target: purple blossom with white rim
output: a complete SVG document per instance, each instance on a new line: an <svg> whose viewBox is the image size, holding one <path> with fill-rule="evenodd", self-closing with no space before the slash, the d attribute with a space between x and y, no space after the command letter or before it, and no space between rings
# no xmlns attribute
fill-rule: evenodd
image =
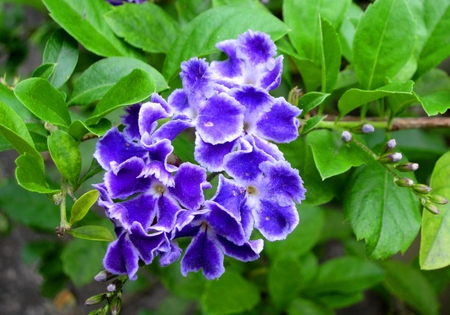
<svg viewBox="0 0 450 315"><path fill-rule="evenodd" d="M290 232L298 225L299 219L295 204L305 199L305 190L301 179L298 170L293 169L288 162L282 161L276 161L261 150L254 148L250 151L239 151L231 153L224 158L224 167L226 171L234 180L237 185L244 188L246 192L245 197L241 204L241 211L250 212L254 221L254 225L262 234L266 238L271 241L285 239Z"/></svg>
<svg viewBox="0 0 450 315"><path fill-rule="evenodd" d="M180 228L175 233L175 238L190 236L193 238L184 255L181 262L181 272L185 277L189 271L198 272L201 268L205 277L210 280L220 277L225 270L223 264L224 256L226 255L241 261L252 261L258 259L263 246L263 240L249 240L249 232L245 230L249 225L245 222L246 218L241 216L240 211L240 204L244 195L243 189L235 185L232 181L220 176L218 189L215 196L212 200L206 202L203 210L192 213L188 216L181 218Z"/></svg>
<svg viewBox="0 0 450 315"><path fill-rule="evenodd" d="M239 36L237 40L233 39L220 42L215 46L224 52L228 55L229 59L222 61L212 61L211 66L213 75L216 80L225 86L232 87L238 85L253 85L269 91L278 87L281 81L282 68L283 62L283 56L281 55L275 59L276 51L276 47L269 35L261 32L249 30Z"/></svg>

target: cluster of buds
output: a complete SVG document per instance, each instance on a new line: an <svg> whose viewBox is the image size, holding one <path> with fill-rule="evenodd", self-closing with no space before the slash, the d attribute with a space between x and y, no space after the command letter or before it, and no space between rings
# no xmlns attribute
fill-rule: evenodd
<svg viewBox="0 0 450 315"><path fill-rule="evenodd" d="M432 188L424 184L415 184L412 179L405 177L401 178L399 177L395 179L395 184L400 187L407 187L419 198L423 207L433 214L438 214L440 213L437 205L442 205L448 203L446 199L438 195L430 194ZM393 152L396 146L396 142L395 139L390 139L384 146L378 160L381 164L392 166L396 170L400 172L411 172L415 171L419 168L419 164L410 162L392 165L389 165L399 162L402 158L402 154L398 152Z"/></svg>
<svg viewBox="0 0 450 315"><path fill-rule="evenodd" d="M102 302L106 302L101 308L93 311L88 314L91 315L105 315L109 314L116 315L120 313L121 308L122 292L122 288L127 279L126 276L114 280L114 281L107 286L107 292L95 295L89 298L85 301L85 305L94 305L98 304ZM118 276L105 271L101 271L95 278L96 281L102 282L110 280Z"/></svg>

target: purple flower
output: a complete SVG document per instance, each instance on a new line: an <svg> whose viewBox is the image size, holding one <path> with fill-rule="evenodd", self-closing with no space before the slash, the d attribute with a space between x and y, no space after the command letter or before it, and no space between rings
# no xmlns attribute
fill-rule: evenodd
<svg viewBox="0 0 450 315"><path fill-rule="evenodd" d="M133 3L140 4L145 2L148 0L108 0L106 1L115 6L120 5L124 3Z"/></svg>

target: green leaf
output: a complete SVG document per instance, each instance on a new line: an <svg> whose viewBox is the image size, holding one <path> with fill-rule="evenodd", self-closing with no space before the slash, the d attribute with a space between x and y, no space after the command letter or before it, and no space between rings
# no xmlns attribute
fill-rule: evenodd
<svg viewBox="0 0 450 315"><path fill-rule="evenodd" d="M77 143L69 134L61 130L57 130L52 132L48 139L47 145L51 156L56 166L65 179L67 179L76 187L80 175L81 169L81 154Z"/></svg>
<svg viewBox="0 0 450 315"><path fill-rule="evenodd" d="M450 241L450 204L439 206L440 215L434 215L426 211L423 212L422 221L421 241L420 250L420 265L422 269L438 269L450 265L450 252L447 247ZM436 194L450 200L450 152L446 152L436 163L431 178L430 186L433 188L432 194Z"/></svg>
<svg viewBox="0 0 450 315"><path fill-rule="evenodd" d="M204 12L183 28L173 43L165 60L163 72L164 76L168 79L172 77L180 66L181 62L189 59L195 56L204 56L218 51L215 46L217 42L228 39L235 39L240 34L250 29L268 33L274 41L284 36L288 31L287 26L264 8L260 8L256 6L250 10L245 6L221 6Z"/></svg>
<svg viewBox="0 0 450 315"><path fill-rule="evenodd" d="M316 116L312 117L305 122L301 130L301 135L303 135L314 129L319 123L327 117L328 116Z"/></svg>
<svg viewBox="0 0 450 315"><path fill-rule="evenodd" d="M55 69L56 65L56 63L48 62L50 63L44 63L37 68L36 68L32 74L32 77L39 77L48 80L49 78L53 73Z"/></svg>
<svg viewBox="0 0 450 315"><path fill-rule="evenodd" d="M306 115L309 111L320 105L327 99L330 94L328 93L314 92L310 92L305 94L299 99L298 107L303 110L301 115L302 117Z"/></svg>
<svg viewBox="0 0 450 315"><path fill-rule="evenodd" d="M306 289L306 292L316 295L320 294L333 292L338 293L352 293L365 290L371 287L384 279L384 271L374 262L351 256L346 256L329 260L321 265L315 278Z"/></svg>
<svg viewBox="0 0 450 315"><path fill-rule="evenodd" d="M415 24L413 18L405 0L379 0L369 6L359 22L355 35L353 43L353 60L357 76L363 89L371 90L379 87L385 85L387 77L392 79L408 61L413 53L415 41Z"/></svg>
<svg viewBox="0 0 450 315"><path fill-rule="evenodd" d="M418 99L422 104L423 108L426 112L428 116L434 116L438 114L444 114L450 107L450 91L441 91L422 97L418 97Z"/></svg>
<svg viewBox="0 0 450 315"><path fill-rule="evenodd" d="M298 294L299 291L302 284L302 280L299 276L301 273L301 266L298 258L292 255L283 255L273 261L273 262L270 266L267 277L267 283L270 296L276 307L281 310L287 307Z"/></svg>
<svg viewBox="0 0 450 315"><path fill-rule="evenodd" d="M126 4L113 8L115 9L105 14L105 18L108 24L117 36L124 38L125 41L138 48L142 48L145 51L152 53L167 53L172 43L180 30L178 23L159 6L150 2L146 2L138 6L134 4Z"/></svg>
<svg viewBox="0 0 450 315"><path fill-rule="evenodd" d="M325 222L325 217L324 210L318 207L315 207L302 204L296 206L299 213L300 221L296 229L288 235L286 239L281 242L266 242L264 250L271 258L275 258L285 253L290 253L297 258L309 252L317 243L320 238Z"/></svg>
<svg viewBox="0 0 450 315"><path fill-rule="evenodd" d="M139 69L134 69L127 75L121 78L104 96L97 105L91 117L84 122L89 125L98 123L102 117L106 116L109 113L118 108L137 103L146 99L155 91L155 80L146 72ZM135 83L139 81L139 85Z"/></svg>
<svg viewBox="0 0 450 315"><path fill-rule="evenodd" d="M366 243L366 254L371 259L386 259L400 250L404 252L415 238L420 227L420 214L418 200L409 189L397 187L391 174L376 161L359 167L352 172L347 180L347 187L344 197L344 213L346 218L350 223L358 240L365 239Z"/></svg>
<svg viewBox="0 0 450 315"><path fill-rule="evenodd" d="M88 170L79 181L78 185L80 185L90 178L102 171L103 171L103 169L95 158L93 158L90 166Z"/></svg>
<svg viewBox="0 0 450 315"><path fill-rule="evenodd" d="M49 187L45 179L45 174L41 167L38 160L34 157L26 153L17 158L15 162L17 166L15 173L16 178L20 186L30 191L39 193L48 194L54 194L59 192L59 190L49 188Z"/></svg>
<svg viewBox="0 0 450 315"><path fill-rule="evenodd" d="M339 31L339 37L341 45L342 53L346 60L350 62L351 63L353 63L353 53L352 51L354 36L356 32L356 28L350 20L350 18L346 17L343 21L343 22Z"/></svg>
<svg viewBox="0 0 450 315"><path fill-rule="evenodd" d="M6 213L9 219L13 221L38 230L54 233L55 227L59 225L60 219L58 208L51 202L47 196L26 190L19 186L15 180L9 178L5 184L0 187L0 207L4 213Z"/></svg>
<svg viewBox="0 0 450 315"><path fill-rule="evenodd" d="M97 241L101 241L112 242L114 239L114 237L108 228L107 228L103 226L85 225L87 226L82 226L78 228L74 229L67 230L68 233L77 238L90 240Z"/></svg>
<svg viewBox="0 0 450 315"><path fill-rule="evenodd" d="M312 300L302 299L304 298L295 298L287 310L287 315L333 315L335 314L332 309L329 308Z"/></svg>
<svg viewBox="0 0 450 315"><path fill-rule="evenodd" d="M0 85L0 101L4 102L7 105L15 111L25 122L29 122L30 123L36 121L36 117L18 100L14 94L14 92L5 86L1 84Z"/></svg>
<svg viewBox="0 0 450 315"><path fill-rule="evenodd" d="M332 179L323 181L316 167L311 148L306 142L303 137L299 137L294 141L288 144L279 144L279 148L284 154L285 159L290 162L292 166L300 171L301 176L304 181L304 186L307 190L305 203L311 205L318 205L323 204L329 201L333 198L335 193L334 190L337 187Z"/></svg>
<svg viewBox="0 0 450 315"><path fill-rule="evenodd" d="M341 308L350 306L355 304L363 300L364 296L362 292L353 292L349 293L337 292L329 292L315 297L320 303L325 305L331 308Z"/></svg>
<svg viewBox="0 0 450 315"><path fill-rule="evenodd" d="M79 141L89 132L99 137L104 135L111 127L111 122L105 118L101 118L97 124L93 125L87 125L83 122L79 120L75 120L69 127L68 133L76 140Z"/></svg>
<svg viewBox="0 0 450 315"><path fill-rule="evenodd" d="M352 141L348 143L344 142L341 138L341 134L335 131L321 130L317 130L308 134L307 139L308 144L312 147L313 154L316 165L323 180L324 179L346 172L352 167L364 164L367 158L364 152Z"/></svg>
<svg viewBox="0 0 450 315"><path fill-rule="evenodd" d="M423 10L422 12L425 26L427 29L427 34L420 39L424 41L423 47L418 47L421 48L418 61L418 68L414 77L417 78L435 67L450 55L450 40L448 36L448 30L450 27L450 1L446 0L437 0L435 1L425 1L423 5Z"/></svg>
<svg viewBox="0 0 450 315"><path fill-rule="evenodd" d="M156 92L159 92L168 88L166 81L160 73L148 64L136 59L124 57L111 57L97 62L90 66L80 77L77 81L70 99L69 105L86 105L101 99L120 79L129 74L135 69L140 69L147 72L149 74L155 79L156 85Z"/></svg>
<svg viewBox="0 0 450 315"><path fill-rule="evenodd" d="M338 107L340 112L340 117L344 116L351 111L363 105L384 97L391 95L399 94L403 94L412 95L414 82L410 80L403 83L394 82L379 88L375 90L363 90L355 88L350 89L345 92L340 99L338 103Z"/></svg>
<svg viewBox="0 0 450 315"><path fill-rule="evenodd" d="M98 55L107 57L116 56L127 56L142 59L142 55L117 38L104 19L103 15L110 11L112 7L106 1L88 0L80 0L76 1L68 0L42 0L49 11L52 18L88 50Z"/></svg>
<svg viewBox="0 0 450 315"><path fill-rule="evenodd" d="M337 81L340 70L341 58L341 48L339 39L338 35L333 27L330 22L322 17L320 17L320 24L319 22L320 29L321 43L322 49L321 53L322 81L322 92L332 92L335 85Z"/></svg>
<svg viewBox="0 0 450 315"><path fill-rule="evenodd" d="M72 205L70 220L69 221L69 226L73 225L74 223L79 221L82 220L92 206L94 205L98 198L99 194L98 190L91 190L82 195L79 199L77 199L73 206Z"/></svg>
<svg viewBox="0 0 450 315"><path fill-rule="evenodd" d="M421 314L426 315L437 315L439 306L437 296L433 288L420 272L405 264L398 261L386 261L381 263L386 272L386 276L384 283L389 292L405 302Z"/></svg>
<svg viewBox="0 0 450 315"><path fill-rule="evenodd" d="M55 88L59 88L61 86L69 79L74 70L78 60L78 43L68 34L64 30L60 29L53 33L46 45L43 56L43 63L55 63L55 68L48 80Z"/></svg>
<svg viewBox="0 0 450 315"><path fill-rule="evenodd" d="M322 40L319 15L327 19L338 30L351 1L347 0L343 1L323 0L288 0L283 2L283 16L285 23L293 30L287 34L291 42L300 56L311 61L317 65L321 65L322 54L321 50L322 48L321 42Z"/></svg>
<svg viewBox="0 0 450 315"><path fill-rule="evenodd" d="M69 112L66 104L63 95L46 80L41 78L32 78L19 82L15 87L14 92L17 98L35 115L41 119L55 125L67 126L71 123Z"/></svg>
<svg viewBox="0 0 450 315"><path fill-rule="evenodd" d="M64 272L70 277L74 284L78 287L92 282L95 275L102 270L102 260L106 251L106 244L102 242L87 242L84 240L74 239L64 248L61 256ZM87 262L85 263L79 263L81 262Z"/></svg>
<svg viewBox="0 0 450 315"><path fill-rule="evenodd" d="M210 1L198 0L177 0L175 5L180 23L183 26L188 23L203 12L211 8L211 5L215 7L219 5L213 0L210 4Z"/></svg>
<svg viewBox="0 0 450 315"><path fill-rule="evenodd" d="M231 314L250 310L260 302L260 295L257 287L232 270L227 270L220 278L215 281L211 281L207 283L203 294L201 300L202 305L208 314Z"/></svg>

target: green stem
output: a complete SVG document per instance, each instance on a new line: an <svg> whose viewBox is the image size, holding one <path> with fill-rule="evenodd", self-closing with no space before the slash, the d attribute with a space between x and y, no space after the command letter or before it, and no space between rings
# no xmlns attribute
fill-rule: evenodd
<svg viewBox="0 0 450 315"><path fill-rule="evenodd" d="M69 187L67 181L63 179L61 187L61 192L60 213L60 224L59 228L61 229L62 234L63 234L65 230L70 229L70 226L67 221L66 204L66 198Z"/></svg>

